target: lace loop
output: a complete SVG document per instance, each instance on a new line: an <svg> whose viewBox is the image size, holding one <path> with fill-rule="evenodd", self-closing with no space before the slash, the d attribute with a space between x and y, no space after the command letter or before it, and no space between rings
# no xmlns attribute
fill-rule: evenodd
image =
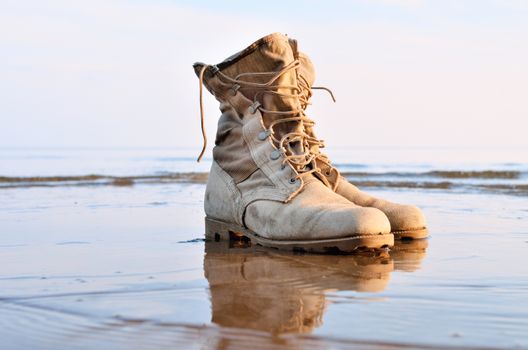
<svg viewBox="0 0 528 350"><path fill-rule="evenodd" d="M218 72L218 67L215 66L205 65L201 68L199 75L199 98L201 129L203 140L203 146L201 151L197 159L197 162L200 162L205 152L207 145L207 138L205 128L204 118L203 97L203 83L205 71L210 67L215 67Z"/></svg>
<svg viewBox="0 0 528 350"><path fill-rule="evenodd" d="M327 158L320 153L312 151L313 146L324 147L324 142L306 133L303 126L312 126L316 123L306 116L304 110L308 106L311 95L311 89L319 89L327 91L335 103L335 98L331 90L324 87L310 87L306 79L300 76L297 80L297 85L276 84L277 80L284 74L300 67L300 61L296 59L276 72L247 72L239 74L233 78L220 71L217 66L205 65L201 68L199 76L200 84L200 103L201 125L203 140L203 147L197 160L199 162L202 158L207 146L207 140L204 121L203 96L203 84L205 72L208 69L222 81L233 84L231 91L234 96L238 90L249 89L258 90L254 96L254 102L249 108L249 112L253 114L258 110L265 114L271 114L280 115L285 117L271 121L267 129L259 134L259 139L263 140L269 136L277 147L275 155L283 156L283 165L289 162L298 173L307 174L321 171L315 162L320 159L326 164ZM298 107L287 110L272 110L264 108L258 100L263 94L269 94L284 98L290 98L298 101ZM302 126L302 130L287 133L279 139L274 136L273 128L279 124L289 122L299 122ZM288 146L298 141L302 147L302 153L298 154L287 152ZM262 83L248 80L257 77L269 77L268 81ZM291 90L291 93L277 92L278 88Z"/></svg>
<svg viewBox="0 0 528 350"><path fill-rule="evenodd" d="M327 91L330 95L334 103L336 102L336 100L332 91L329 89L325 87L316 86L312 86L311 88L312 90L314 89L323 90Z"/></svg>

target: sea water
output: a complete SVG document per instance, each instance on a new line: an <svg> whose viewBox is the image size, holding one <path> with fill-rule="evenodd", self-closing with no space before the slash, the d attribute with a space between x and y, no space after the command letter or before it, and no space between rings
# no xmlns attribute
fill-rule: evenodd
<svg viewBox="0 0 528 350"><path fill-rule="evenodd" d="M0 151L0 349L43 348L111 349L176 347L181 348L328 348L431 347L528 347L528 199L527 190L528 153L521 149L468 149L356 148L328 150L334 163L351 181L376 196L421 207L428 221L430 239L411 242L399 242L391 251L362 256L329 256L280 253L256 247L204 241L203 198L210 159L195 163L195 149L4 149Z"/></svg>

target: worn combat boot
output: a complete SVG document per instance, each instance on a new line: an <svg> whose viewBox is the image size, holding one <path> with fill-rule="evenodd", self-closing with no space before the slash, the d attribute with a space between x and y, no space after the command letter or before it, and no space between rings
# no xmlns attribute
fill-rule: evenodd
<svg viewBox="0 0 528 350"><path fill-rule="evenodd" d="M391 230L396 239L415 238L424 238L428 236L425 218L420 209L415 206L398 204L389 201L374 197L360 190L354 185L347 181L331 163L327 156L320 152L320 148L324 147L323 141L317 140L313 131L313 121L305 121L306 132L309 136L311 152L316 155L316 163L321 172L326 178L328 185L337 193L354 203L361 206L378 208L386 214L391 224ZM323 87L314 87L315 71L312 63L308 56L300 52L299 57L300 66L298 70L301 89L301 96L300 100L304 110L308 106L310 98L312 94L312 89L323 89L329 91L335 102L334 97L330 90Z"/></svg>
<svg viewBox="0 0 528 350"><path fill-rule="evenodd" d="M390 224L386 216L379 209L357 206L334 192L324 183L325 179L316 166L316 155L311 153L309 145L313 140L306 132L304 123L306 119L300 99L298 73L300 65L296 41L276 33L260 39L242 51L215 65L194 63L194 69L200 80L200 104L204 145L199 161L205 149L206 140L203 123L202 84L220 101L221 116L218 125L212 165L205 194L206 234L208 238L217 240L228 239L233 236L245 236L255 244L282 249L316 252L349 252L361 248L379 248L392 246L394 237L390 232Z"/></svg>

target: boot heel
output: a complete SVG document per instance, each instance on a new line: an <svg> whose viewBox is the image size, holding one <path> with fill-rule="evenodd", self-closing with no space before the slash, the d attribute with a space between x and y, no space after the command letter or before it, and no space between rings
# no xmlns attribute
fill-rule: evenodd
<svg viewBox="0 0 528 350"><path fill-rule="evenodd" d="M206 217L205 220L205 237L207 241L216 241L216 242L229 240L229 231L227 227L222 223L215 220L211 220Z"/></svg>
<svg viewBox="0 0 528 350"><path fill-rule="evenodd" d="M244 249L251 248L253 245L246 229L235 224L228 223L206 217L205 220L206 233L205 231L206 243L206 247L208 242L213 242L213 245L210 244L207 250L212 251L219 248L228 251L234 248L238 249L242 248Z"/></svg>
<svg viewBox="0 0 528 350"><path fill-rule="evenodd" d="M227 241L238 240L245 236L244 233L245 229L235 224L230 224L206 217L205 220L205 236L206 240L219 242L220 241Z"/></svg>

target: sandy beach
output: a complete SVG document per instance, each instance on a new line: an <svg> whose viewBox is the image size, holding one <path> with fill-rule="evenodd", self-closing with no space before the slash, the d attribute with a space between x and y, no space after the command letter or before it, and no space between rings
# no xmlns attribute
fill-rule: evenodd
<svg viewBox="0 0 528 350"><path fill-rule="evenodd" d="M102 182L33 180L29 186L15 179L15 169L0 190L0 220L2 224L0 240L0 349L83 349L111 349L176 347L184 349L257 347L290 349L357 348L522 348L528 346L528 276L526 251L528 240L526 194L509 184L510 192L479 190L468 185L472 179L462 178L467 187L396 186L399 176L382 175L372 163L361 170L364 181L375 181L383 176L394 186L372 186L365 188L374 194L396 201L414 203L424 210L430 226L430 240L398 243L391 251L357 256L336 256L285 254L237 242L230 243L204 242L203 201L206 174L182 179L121 184ZM50 162L41 173L58 172L61 160ZM505 183L504 179L491 179L483 175L475 183ZM400 164L399 168L409 172L414 165ZM22 164L17 157L12 156L11 165ZM513 182L523 184L523 174ZM106 156L97 165L104 169ZM125 176L109 170L106 174ZM43 161L40 154L32 162ZM64 154L62 162L71 163Z"/></svg>
<svg viewBox="0 0 528 350"><path fill-rule="evenodd" d="M142 0L9 0L0 2L0 350L136 350L165 349L202 350L485 349L528 349L528 44L528 0L431 1L427 0L228 1Z"/></svg>

